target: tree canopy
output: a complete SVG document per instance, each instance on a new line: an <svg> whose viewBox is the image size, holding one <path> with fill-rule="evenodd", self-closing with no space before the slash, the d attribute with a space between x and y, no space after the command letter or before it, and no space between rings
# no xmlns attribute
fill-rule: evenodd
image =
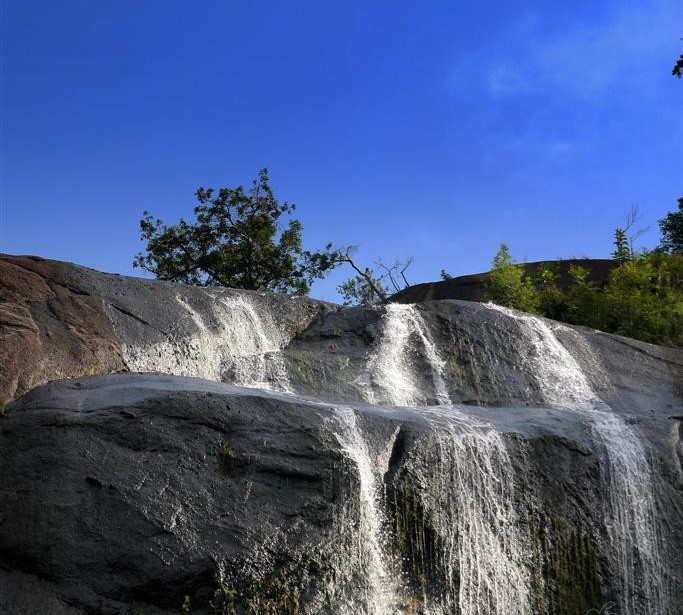
<svg viewBox="0 0 683 615"><path fill-rule="evenodd" d="M659 224L662 237L660 243L659 250L671 254L683 254L683 197L678 199L678 211L669 213L663 218L659 220Z"/></svg>
<svg viewBox="0 0 683 615"><path fill-rule="evenodd" d="M672 75L673 75L680 78L683 74L683 53L678 59L674 66L672 70Z"/></svg>
<svg viewBox="0 0 683 615"><path fill-rule="evenodd" d="M268 171L263 168L247 193L243 187L213 189L200 187L195 194L199 203L194 209L195 221L191 222L181 219L176 225L168 226L145 210L140 225L140 237L147 242L146 252L137 254L133 264L150 272L160 279L204 286L218 285L244 289L307 294L311 283L342 262L343 251L336 249L330 243L321 251L309 251L302 248L302 223L291 216L296 206L292 203L277 201L269 184Z"/></svg>
<svg viewBox="0 0 683 615"><path fill-rule="evenodd" d="M503 245L497 254L489 277L487 289L488 299L496 303L573 324L581 325L654 343L683 345L683 254L644 251L619 259L615 253L615 267L610 271L607 281L603 286L588 282L588 269L578 265L569 265L570 284L563 290L557 283L557 277L551 266L541 264L532 276L510 258L507 246Z"/></svg>
<svg viewBox="0 0 683 615"><path fill-rule="evenodd" d="M489 275L486 294L487 300L509 307L529 312L536 312L538 308L538 300L531 282L524 274L523 268L518 265L511 256L507 245L503 242L493 260L493 268Z"/></svg>

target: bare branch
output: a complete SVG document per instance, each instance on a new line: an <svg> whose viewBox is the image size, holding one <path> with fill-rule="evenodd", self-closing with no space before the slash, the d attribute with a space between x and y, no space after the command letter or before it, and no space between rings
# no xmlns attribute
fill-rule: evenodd
<svg viewBox="0 0 683 615"><path fill-rule="evenodd" d="M626 223L623 229L627 236L629 250L631 254L631 258L635 256L635 241L643 234L649 230L650 226L642 227L630 233L627 232L640 221L642 217L639 204L633 204L626 213Z"/></svg>
<svg viewBox="0 0 683 615"><path fill-rule="evenodd" d="M387 300L387 296L384 290L377 286L368 269L362 270L356 263L351 256L352 250L350 247L341 258L341 261L349 264L368 284L372 290L380 299L384 304Z"/></svg>
<svg viewBox="0 0 683 615"><path fill-rule="evenodd" d="M412 263L413 262L413 258L411 255L406 261L403 268L400 270L400 274L404 282L406 287L411 285L410 284L405 276L405 272Z"/></svg>
<svg viewBox="0 0 683 615"><path fill-rule="evenodd" d="M624 231L627 231L642 217L640 211L640 206L637 204L633 204L629 209L626 214L626 223L624 227Z"/></svg>
<svg viewBox="0 0 683 615"><path fill-rule="evenodd" d="M413 257L409 257L405 262L401 262L399 259L395 259L393 264L389 267L380 259L376 263L377 266L384 270L385 274L388 278L395 291L398 292L410 285L406 278L405 273L406 269L413 263ZM403 287L396 279L396 275L400 275L403 282Z"/></svg>
<svg viewBox="0 0 683 615"><path fill-rule="evenodd" d="M395 279L393 274L399 264L396 261L390 268L380 259L374 264L386 272L380 277L388 277L389 280L394 289L395 292L399 292L400 288Z"/></svg>

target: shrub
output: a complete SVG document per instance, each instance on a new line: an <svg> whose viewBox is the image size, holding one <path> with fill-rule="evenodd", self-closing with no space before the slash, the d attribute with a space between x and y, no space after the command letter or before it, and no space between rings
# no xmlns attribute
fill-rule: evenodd
<svg viewBox="0 0 683 615"><path fill-rule="evenodd" d="M229 443L225 441L220 441L217 446L215 453L218 467L223 473L227 473L231 468L237 456L235 449L231 447Z"/></svg>

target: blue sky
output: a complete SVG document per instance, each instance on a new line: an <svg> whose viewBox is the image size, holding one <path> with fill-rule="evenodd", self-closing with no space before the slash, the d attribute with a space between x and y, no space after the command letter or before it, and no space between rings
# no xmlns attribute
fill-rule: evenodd
<svg viewBox="0 0 683 615"><path fill-rule="evenodd" d="M196 187L248 185L261 167L268 167L277 198L296 202L307 247L354 244L361 263L414 256L408 276L412 283L438 279L441 267L456 275L486 270L503 240L518 260L609 256L613 232L633 204L640 205L643 226L652 225L638 245L653 248L658 239L657 219L674 210L683 190L683 83L669 74L682 49L683 23L679 0L426 2L382 1L185 1L173 0L61 1L1 0L0 5L1 94L0 251L67 260L115 273L142 275L130 263L141 248L137 225L145 208L170 223L192 215ZM343 269L314 287L312 295L335 300L335 286L352 272Z"/></svg>

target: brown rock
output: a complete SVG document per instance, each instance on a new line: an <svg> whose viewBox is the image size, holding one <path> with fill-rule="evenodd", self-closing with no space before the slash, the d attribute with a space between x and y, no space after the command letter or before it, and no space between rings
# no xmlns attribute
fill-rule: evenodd
<svg viewBox="0 0 683 615"><path fill-rule="evenodd" d="M7 402L35 386L54 379L74 377L89 374L117 371L123 367L119 345L101 298L85 294L69 281L74 275L74 265L32 257L0 256L0 399Z"/></svg>

